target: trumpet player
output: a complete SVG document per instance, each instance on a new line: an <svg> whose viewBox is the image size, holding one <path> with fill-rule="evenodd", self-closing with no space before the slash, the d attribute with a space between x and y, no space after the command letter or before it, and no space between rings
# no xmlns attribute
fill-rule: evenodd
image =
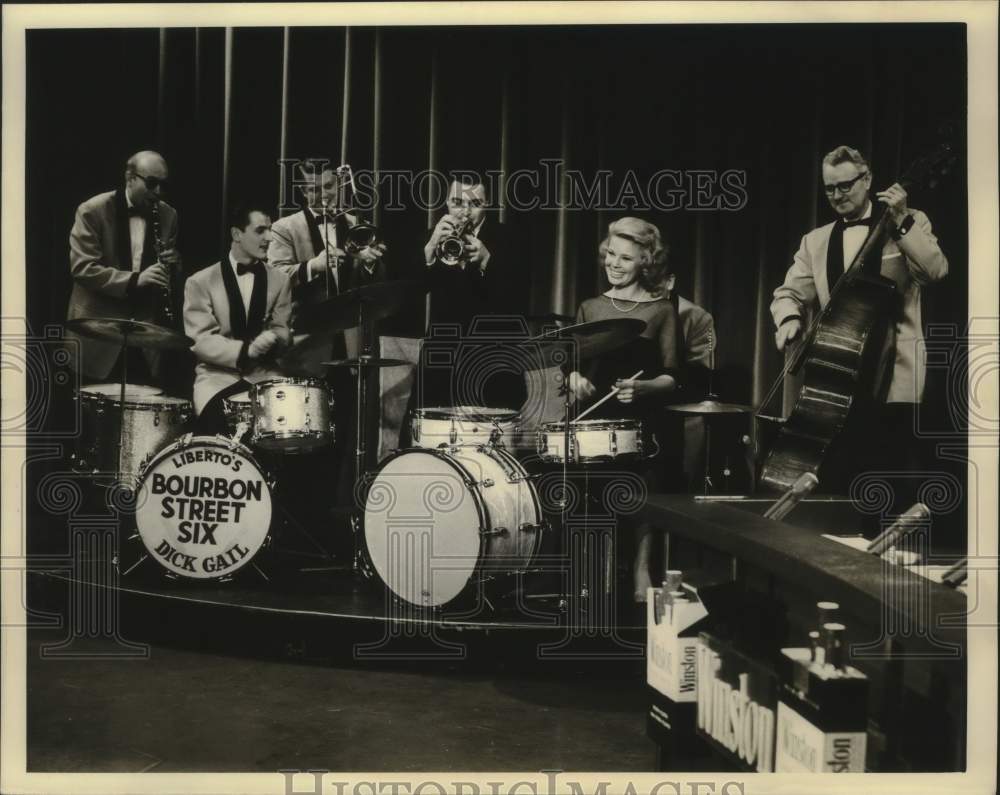
<svg viewBox="0 0 1000 795"><path fill-rule="evenodd" d="M492 217L486 185L479 177L450 180L445 211L424 245L424 260L430 292L428 329L411 406L421 407L477 404L521 410L527 394L522 371L494 354L497 334L508 342L528 329L517 316L523 314L523 301L529 293L526 275L516 267L520 264L506 253L512 248L505 243L506 229ZM452 363L446 366L431 365L446 360ZM484 328L493 340L482 337Z"/></svg>
<svg viewBox="0 0 1000 795"><path fill-rule="evenodd" d="M164 306L170 295L178 295L182 278L180 256L175 247L178 227L176 210L162 200L168 180L168 164L158 152L145 150L132 155L125 165L124 182L115 190L96 195L79 205L69 237L69 259L73 285L66 318L131 318L154 323L161 318ZM87 381L115 380L120 377L121 358L119 345L67 334L78 343L69 348L75 370ZM159 379L159 356L155 350L128 348L128 379L135 383L156 383ZM159 240L154 240L154 213L158 218Z"/></svg>

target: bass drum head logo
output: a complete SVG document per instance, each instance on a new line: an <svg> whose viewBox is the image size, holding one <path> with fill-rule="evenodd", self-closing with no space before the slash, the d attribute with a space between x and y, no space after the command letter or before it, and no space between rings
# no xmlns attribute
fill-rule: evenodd
<svg viewBox="0 0 1000 795"><path fill-rule="evenodd" d="M181 442L165 450L147 469L138 488L136 520L140 536L151 557L171 572L187 578L214 579L230 575L249 563L265 542L269 533L272 511L271 494L265 479L248 450L241 446L234 448L205 436L187 444Z"/></svg>

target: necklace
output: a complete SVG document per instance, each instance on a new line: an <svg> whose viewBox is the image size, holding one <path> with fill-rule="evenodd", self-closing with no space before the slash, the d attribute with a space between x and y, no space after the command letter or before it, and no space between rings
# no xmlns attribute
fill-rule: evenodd
<svg viewBox="0 0 1000 795"><path fill-rule="evenodd" d="M616 304L614 297L609 296L612 306L618 311L622 313L629 313L637 309L640 304L638 301L634 302L632 307L625 309L623 309Z"/></svg>
<svg viewBox="0 0 1000 795"><path fill-rule="evenodd" d="M634 303L631 307L623 309L615 302L615 296L605 294L609 299L614 309L622 313L629 313L635 311L643 301L639 297L635 298L628 298L620 299Z"/></svg>

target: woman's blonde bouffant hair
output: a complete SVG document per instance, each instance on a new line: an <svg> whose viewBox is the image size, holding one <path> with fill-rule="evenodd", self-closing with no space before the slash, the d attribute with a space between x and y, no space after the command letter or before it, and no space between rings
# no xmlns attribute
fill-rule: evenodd
<svg viewBox="0 0 1000 795"><path fill-rule="evenodd" d="M605 257L611 238L615 236L629 240L638 245L643 251L643 259L637 279L638 284L654 297L661 297L665 291L667 278L669 274L667 263L668 248L664 242L657 227L651 223L635 217L623 217L609 224L607 235L599 247L599 266L603 273Z"/></svg>

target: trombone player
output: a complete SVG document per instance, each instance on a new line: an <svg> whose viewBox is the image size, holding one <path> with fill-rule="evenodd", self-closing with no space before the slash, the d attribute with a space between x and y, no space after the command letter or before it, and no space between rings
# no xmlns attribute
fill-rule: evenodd
<svg viewBox="0 0 1000 795"><path fill-rule="evenodd" d="M300 211L275 221L271 228L271 242L268 252L268 264L289 276L292 288L292 318L306 306L363 285L386 280L385 244L375 241L374 229L349 210L344 201L345 189L354 182L348 166L336 167L328 160L307 160L298 165L302 179L299 186L304 202ZM346 368L325 368L322 361L358 357L360 350L359 328L342 330L319 326L307 334L295 333L291 350L285 352L278 364L289 374L321 378L328 383L334 394L333 418L337 429L338 442L335 448L314 453L292 464L301 469L302 478L296 478L297 497L307 515L311 511L315 521L325 523L330 504L350 502L351 487L355 386L351 371ZM314 489L315 473L322 473L336 484L333 489Z"/></svg>
<svg viewBox="0 0 1000 795"><path fill-rule="evenodd" d="M275 221L272 228L273 239L269 253L269 264L288 274L294 288L301 294L307 284L312 289L317 287L334 295L361 284L385 280L385 265L382 259L387 246L372 239L360 241L373 243L360 247L353 245L358 238L350 231L361 224L360 219L343 207L344 182L348 167L338 168L323 160L306 160L298 166L304 182L299 186L306 205L298 212ZM325 281L312 285L321 277Z"/></svg>

